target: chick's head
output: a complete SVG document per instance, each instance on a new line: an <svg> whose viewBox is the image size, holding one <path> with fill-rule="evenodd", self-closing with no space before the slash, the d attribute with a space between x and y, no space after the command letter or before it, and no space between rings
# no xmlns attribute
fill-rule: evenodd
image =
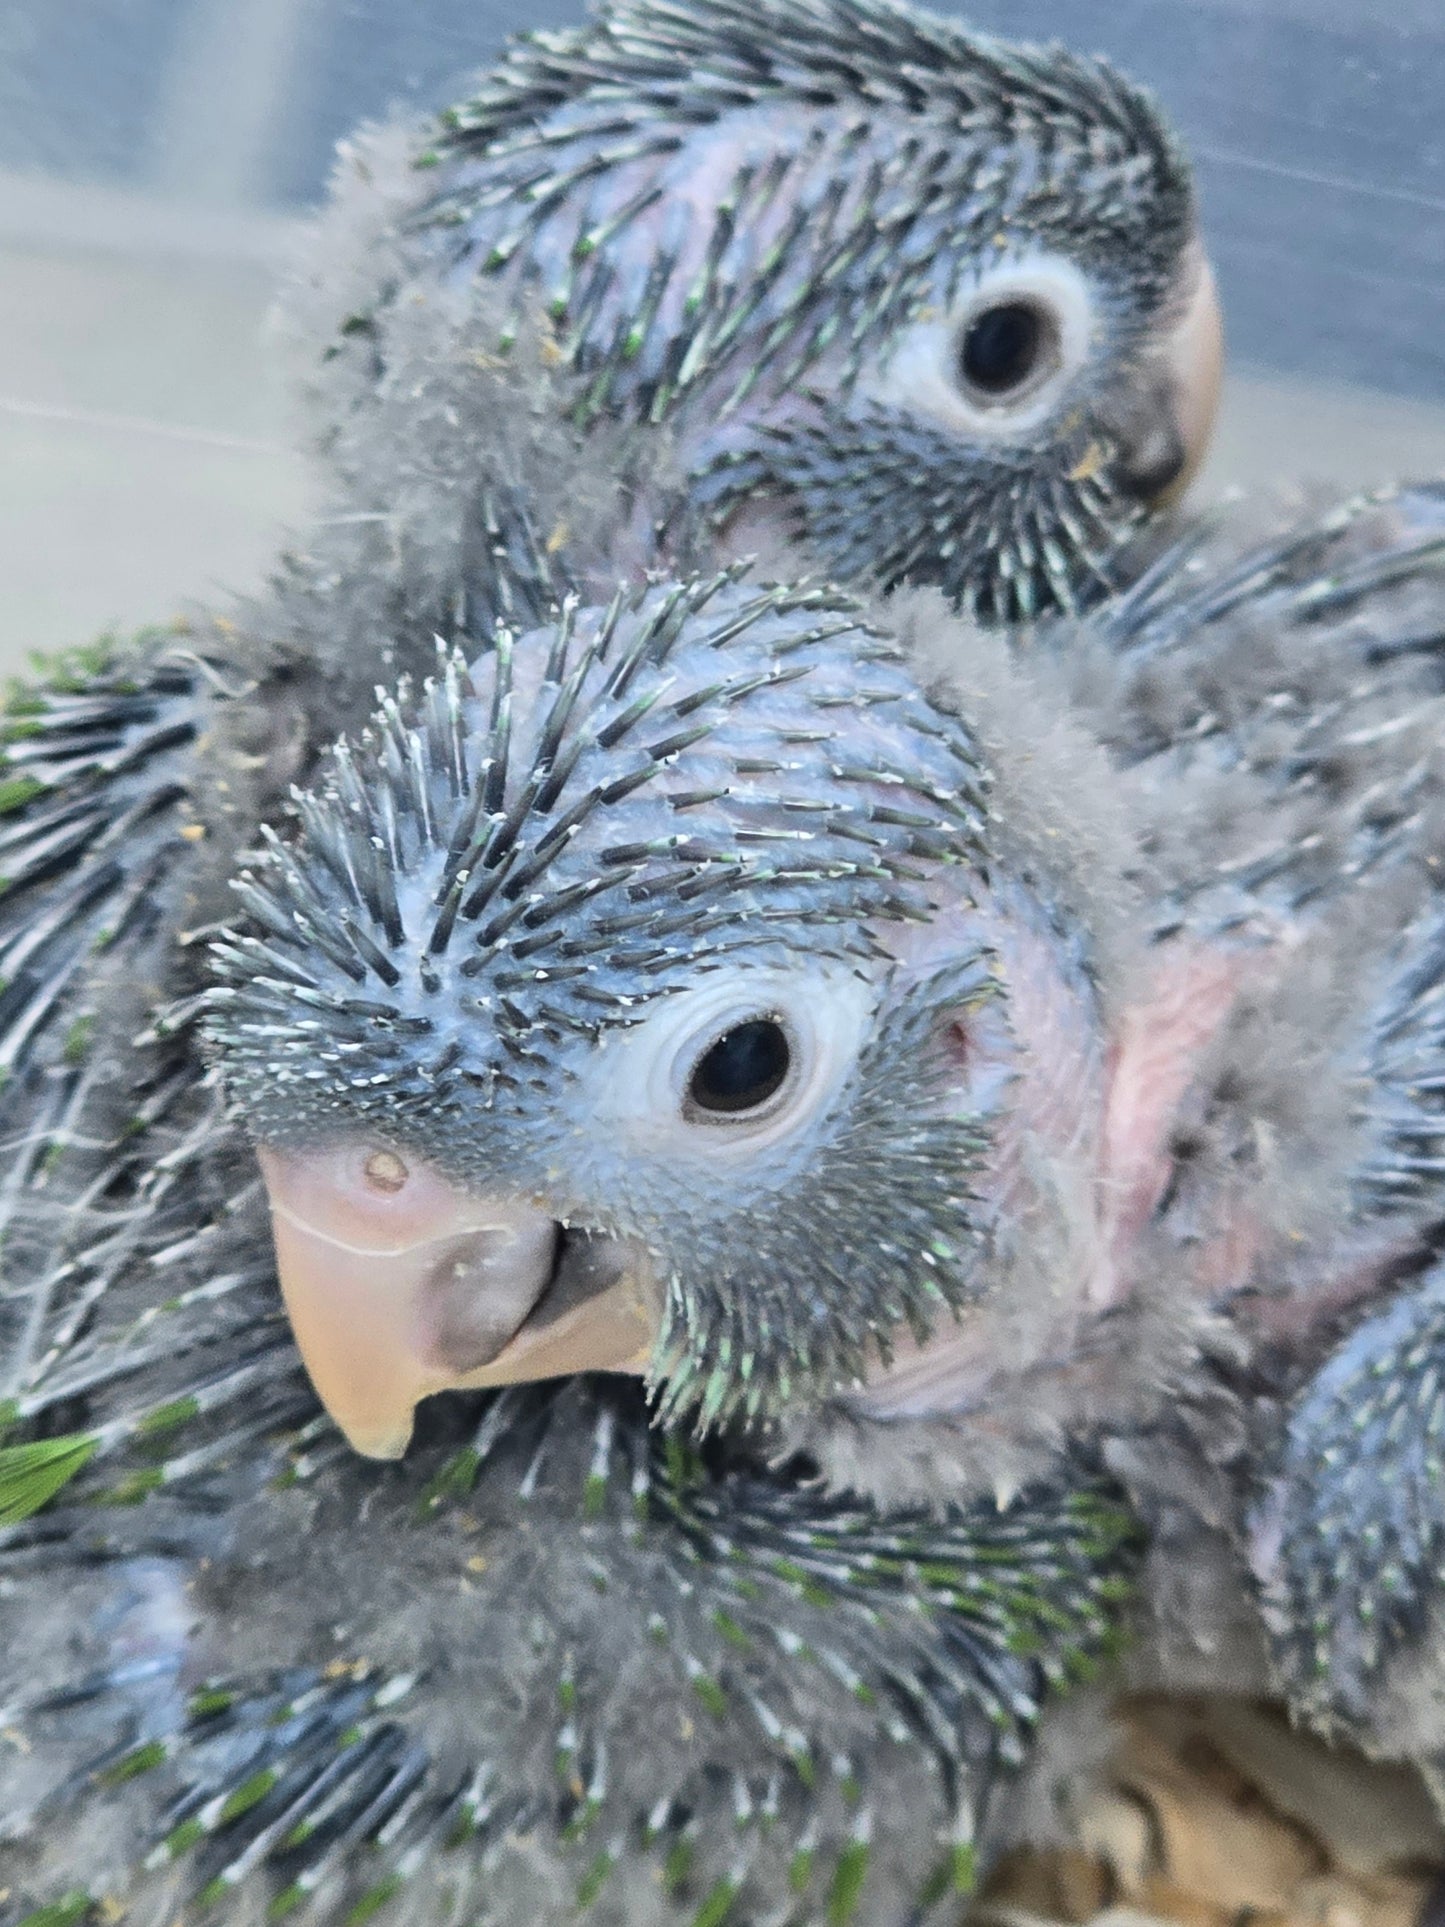
<svg viewBox="0 0 1445 1927"><path fill-rule="evenodd" d="M574 422L635 424L669 449L667 478L642 492L640 547L678 557L691 540L770 558L798 542L837 580L932 584L985 620L1012 621L1080 605L1110 581L1113 553L1142 517L1181 489L1208 444L1219 382L1220 324L1185 158L1155 103L1102 61L973 34L917 9L867 0L703 0L687 8L624 0L578 31L520 38L472 95L428 129L391 233L402 237L382 287L347 299L345 330L327 349L381 392L411 392L427 369L407 364L406 334L421 311L462 332L482 314L490 337L471 346L482 359L541 329Z"/></svg>
<svg viewBox="0 0 1445 1927"><path fill-rule="evenodd" d="M836 591L750 587L729 576L653 586L445 667L408 713L389 702L359 745L338 747L323 785L296 799L296 824L238 884L249 921L219 947L208 1029L233 1102L262 1155L288 1307L318 1388L358 1445L383 1454L404 1448L416 1399L443 1388L597 1368L645 1371L665 1412L762 1420L857 1385L908 1342L988 1301L990 1235L1022 1186L1016 1139L1025 1129L1088 1161L1101 1059L1088 961L1028 882L990 864L987 769L967 724L920 688L894 644Z"/></svg>

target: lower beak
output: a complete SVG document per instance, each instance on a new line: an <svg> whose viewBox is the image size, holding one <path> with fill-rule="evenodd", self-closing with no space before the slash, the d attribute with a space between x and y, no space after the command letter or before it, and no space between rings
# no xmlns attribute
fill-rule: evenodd
<svg viewBox="0 0 1445 1927"><path fill-rule="evenodd" d="M526 1201L461 1194L424 1173L419 1175L425 1196L396 1226L356 1187L336 1183L336 1158L287 1155L264 1147L259 1154L271 1204L274 1245L284 1300L302 1357L322 1403L356 1450L374 1458L399 1458L411 1439L416 1403L440 1391L489 1387L591 1371L645 1372L657 1326L644 1254L617 1240L569 1233Z"/></svg>
<svg viewBox="0 0 1445 1927"><path fill-rule="evenodd" d="M1181 272L1173 325L1142 368L1131 418L1122 424L1123 446L1117 472L1126 489L1151 508L1164 508L1183 495L1208 453L1219 404L1223 364L1223 324L1213 272L1197 241L1188 249Z"/></svg>

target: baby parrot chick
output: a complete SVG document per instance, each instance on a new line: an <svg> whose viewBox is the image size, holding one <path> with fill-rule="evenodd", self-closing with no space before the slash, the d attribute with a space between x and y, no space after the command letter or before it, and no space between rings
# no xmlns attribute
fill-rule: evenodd
<svg viewBox="0 0 1445 1927"><path fill-rule="evenodd" d="M1116 549L1144 514L1177 495L1206 447L1219 386L1219 319L1184 157L1153 101L1101 61L982 37L911 6L866 0L617 1L580 29L522 36L468 99L424 127L363 136L344 153L335 195L292 309L314 366L318 437L334 471L387 506L366 452L369 411L443 363L509 353L519 331L541 330L557 360L563 408L580 430L627 424L670 446L669 472L635 503L633 544L673 552L697 522L734 555L799 542L834 580L931 583L986 620L1022 619L1087 601L1116 579ZM512 576L522 575L514 503L495 493L485 512Z"/></svg>
<svg viewBox="0 0 1445 1927"><path fill-rule="evenodd" d="M1124 600L1021 657L916 595L877 615L829 589L760 587L736 571L640 587L442 662L427 688L399 692L282 807L297 754L266 680L297 672L284 654L253 672L174 649L35 696L13 720L6 895L7 1419L0 1473L8 1641L0 1809L12 1911L114 1897L167 1919L204 1901L331 1921L393 1905L404 1917L950 1919L1044 1697L1107 1648L1136 1561L1123 1497L1150 1528L1143 1630L1153 1645L1215 1637L1214 1601L1177 1583L1210 1565L1264 1658L1262 1605L1281 1624L1275 1680L1300 1699L1287 1592L1320 1564L1268 1561L1314 1501L1280 1438L1310 1421L1313 1373L1390 1303L1433 1223L1429 1169L1408 1166L1402 1105L1429 1108L1430 980L1432 623L1444 544L1429 490L1318 518L1266 547L1173 552ZM300 1372L286 1312L317 1388L371 1467L329 1431ZM242 921L217 928L237 866ZM1391 1621L1371 1668L1406 1652Z"/></svg>
<svg viewBox="0 0 1445 1927"><path fill-rule="evenodd" d="M265 1904L327 1920L396 1900L410 1921L462 1906L479 1919L948 1918L972 1875L976 1832L1046 1693L1105 1646L1132 1560L1128 1519L1102 1473L1039 1478L1026 1503L849 1496L788 1448L780 1423L857 1384L956 1310L989 1318L988 1216L1032 1187L1002 1146L1038 1133L1088 1164L1096 1135L1017 1051L1001 1013L1006 991L1077 1039L1087 1087L1099 1080L1088 972L1028 877L986 878L988 774L967 724L919 688L892 641L835 591L762 589L726 575L635 591L443 668L413 709L390 702L239 881L245 923L219 941L202 1020L236 1120L259 1146L262 1172L195 1066L194 1013L174 1006L153 1032L141 1108L91 1169L89 1211L23 1300L22 1446L8 1448L5 1564L26 1661L5 1710L28 1738L3 1802L17 1894L119 1894L136 1909ZM396 1471L368 1470L318 1425L267 1276L273 1237L290 1319L313 1378L351 1440L373 1455L413 1450ZM122 1054L79 1054L41 1084L72 1118L88 1079L136 1082ZM55 1171L95 1153L46 1110ZM126 780L165 749L154 731L113 756ZM54 1422L84 1405L91 1421L79 1438ZM168 690L110 697L152 711Z"/></svg>

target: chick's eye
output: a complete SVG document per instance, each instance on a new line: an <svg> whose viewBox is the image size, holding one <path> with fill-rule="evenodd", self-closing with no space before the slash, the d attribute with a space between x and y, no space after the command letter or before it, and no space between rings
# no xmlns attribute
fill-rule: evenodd
<svg viewBox="0 0 1445 1927"><path fill-rule="evenodd" d="M691 1108L708 1115L735 1115L754 1111L775 1095L784 1084L791 1066L792 1054L787 1033L774 1017L752 1019L732 1028L709 1047L692 1070L687 1093Z"/></svg>
<svg viewBox="0 0 1445 1927"><path fill-rule="evenodd" d="M959 366L964 388L976 398L994 406L1009 402L1030 389L1057 364L1059 353L1059 330L1051 315L1038 302L1013 299L989 305L975 313L966 324L959 347Z"/></svg>

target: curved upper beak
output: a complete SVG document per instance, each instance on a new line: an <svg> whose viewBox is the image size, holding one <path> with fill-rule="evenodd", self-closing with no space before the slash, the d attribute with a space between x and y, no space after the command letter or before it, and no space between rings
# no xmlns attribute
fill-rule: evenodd
<svg viewBox="0 0 1445 1927"><path fill-rule="evenodd" d="M555 1221L524 1199L461 1193L428 1169L390 1152L342 1147L298 1154L262 1147L259 1157L271 1205L274 1244L282 1291L299 1349L320 1399L355 1449L376 1458L400 1458L410 1440L416 1403L439 1391L494 1386L593 1370L645 1372L659 1322L644 1256L620 1241L564 1233Z"/></svg>
<svg viewBox="0 0 1445 1927"><path fill-rule="evenodd" d="M1115 472L1126 489L1151 508L1163 508L1183 494L1208 453L1220 400L1224 347L1223 326L1214 275L1197 239L1186 252L1171 310L1174 320L1146 358L1121 426L1122 449Z"/></svg>

